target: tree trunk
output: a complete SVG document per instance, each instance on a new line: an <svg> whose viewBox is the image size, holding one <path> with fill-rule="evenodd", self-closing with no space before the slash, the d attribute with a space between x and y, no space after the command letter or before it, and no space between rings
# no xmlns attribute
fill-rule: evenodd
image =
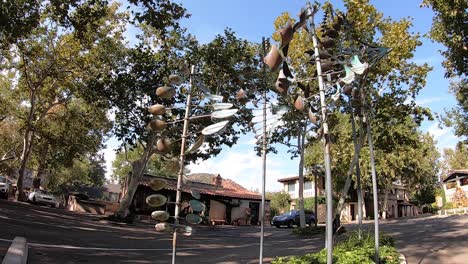
<svg viewBox="0 0 468 264"><path fill-rule="evenodd" d="M17 185L16 197L17 201L26 201L27 196L26 198L24 191L23 190L23 181L26 168L30 155L32 146L32 142L34 133L31 131L30 126L28 126L23 139L23 149L21 157L21 161L19 170L18 174Z"/></svg>
<svg viewBox="0 0 468 264"><path fill-rule="evenodd" d="M128 216L130 206L139 184L139 182L144 171L144 160L141 159L136 161L132 162L132 173L127 176L129 178L127 182L126 191L120 202L119 208L116 214L120 217L124 218Z"/></svg>
<svg viewBox="0 0 468 264"><path fill-rule="evenodd" d="M382 219L387 219L388 200L388 189L386 188L384 188L384 199L382 213Z"/></svg>
<svg viewBox="0 0 468 264"><path fill-rule="evenodd" d="M351 177L354 171L354 169L358 161L359 157L360 156L355 153L353 157L353 159L349 167L346 175L347 175L346 181L344 186L341 192L341 195L338 203L337 204L335 212L336 212L335 217L341 215L341 211L342 211L345 199L351 185L352 180ZM358 149L361 149L365 139L365 133L361 133L359 139L358 145Z"/></svg>
<svg viewBox="0 0 468 264"><path fill-rule="evenodd" d="M47 144L40 154L42 158L39 161L38 171L33 181L33 186L35 191L36 190L40 188L40 186L46 186L46 180L42 181L46 172L47 166L47 160L44 158L47 156L49 148L49 145Z"/></svg>
<svg viewBox="0 0 468 264"><path fill-rule="evenodd" d="M126 180L127 184L126 188L126 192L123 196L120 202L119 208L116 214L119 218L124 218L128 216L130 206L132 202L140 181L145 171L145 169L149 159L153 153L152 150L154 143L155 137L154 133L150 139L145 148L144 154L139 160L132 162L132 171L131 175L128 175Z"/></svg>
<svg viewBox="0 0 468 264"><path fill-rule="evenodd" d="M299 172L299 198L300 220L300 227L305 227L306 225L305 215L304 208L304 199L303 195L304 187L304 144L305 132L306 131L301 128L299 131L298 136L298 148L300 153Z"/></svg>

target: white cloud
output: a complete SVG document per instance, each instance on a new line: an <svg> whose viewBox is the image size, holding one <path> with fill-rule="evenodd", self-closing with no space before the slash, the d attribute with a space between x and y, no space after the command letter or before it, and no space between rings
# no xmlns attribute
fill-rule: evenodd
<svg viewBox="0 0 468 264"><path fill-rule="evenodd" d="M427 130L434 138L437 142L437 147L440 153L443 154L443 150L447 148L454 148L457 142L461 139L454 135L453 129L448 127L444 127L440 128L438 124L435 121Z"/></svg>
<svg viewBox="0 0 468 264"><path fill-rule="evenodd" d="M432 103L443 101L444 99L440 97L430 97L428 98L416 99L415 102L417 105L422 106L428 105Z"/></svg>

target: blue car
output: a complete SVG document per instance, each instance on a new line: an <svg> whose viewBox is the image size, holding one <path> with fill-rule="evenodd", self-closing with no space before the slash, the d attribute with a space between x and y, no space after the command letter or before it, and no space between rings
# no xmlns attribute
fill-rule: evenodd
<svg viewBox="0 0 468 264"><path fill-rule="evenodd" d="M291 227L294 225L299 226L300 224L300 211L298 210L291 210L280 215L273 217L272 221L272 225L276 226L278 228L282 225L287 225L285 226ZM310 225L315 224L316 218L314 212L310 211L305 211L306 224Z"/></svg>

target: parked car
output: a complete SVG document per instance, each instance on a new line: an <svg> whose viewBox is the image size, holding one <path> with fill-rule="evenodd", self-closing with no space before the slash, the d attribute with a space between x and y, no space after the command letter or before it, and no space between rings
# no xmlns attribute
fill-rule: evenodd
<svg viewBox="0 0 468 264"><path fill-rule="evenodd" d="M35 204L40 204L49 205L54 208L58 207L59 203L57 199L50 193L44 190L39 190L37 191L31 192L28 196L28 201Z"/></svg>
<svg viewBox="0 0 468 264"><path fill-rule="evenodd" d="M7 199L8 199L8 196L10 185L7 178L3 176L0 176L0 198Z"/></svg>
<svg viewBox="0 0 468 264"><path fill-rule="evenodd" d="M288 225L286 226L291 227L294 225L300 226L300 211L298 210L292 210L287 212L286 212L278 216L273 217L272 221L272 225L276 226L278 228L282 225ZM306 224L310 225L315 224L316 218L315 214L311 211L305 211L305 214Z"/></svg>

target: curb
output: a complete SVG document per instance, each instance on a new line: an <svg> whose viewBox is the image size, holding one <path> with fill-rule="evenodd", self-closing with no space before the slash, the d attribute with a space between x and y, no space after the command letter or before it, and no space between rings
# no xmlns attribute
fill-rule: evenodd
<svg viewBox="0 0 468 264"><path fill-rule="evenodd" d="M28 244L26 238L20 237L15 237L10 246L2 262L2 264L25 264L27 263L28 255Z"/></svg>
<svg viewBox="0 0 468 264"><path fill-rule="evenodd" d="M399 260L399 264L407 264L406 258L405 255L400 253L400 256L398 260Z"/></svg>

